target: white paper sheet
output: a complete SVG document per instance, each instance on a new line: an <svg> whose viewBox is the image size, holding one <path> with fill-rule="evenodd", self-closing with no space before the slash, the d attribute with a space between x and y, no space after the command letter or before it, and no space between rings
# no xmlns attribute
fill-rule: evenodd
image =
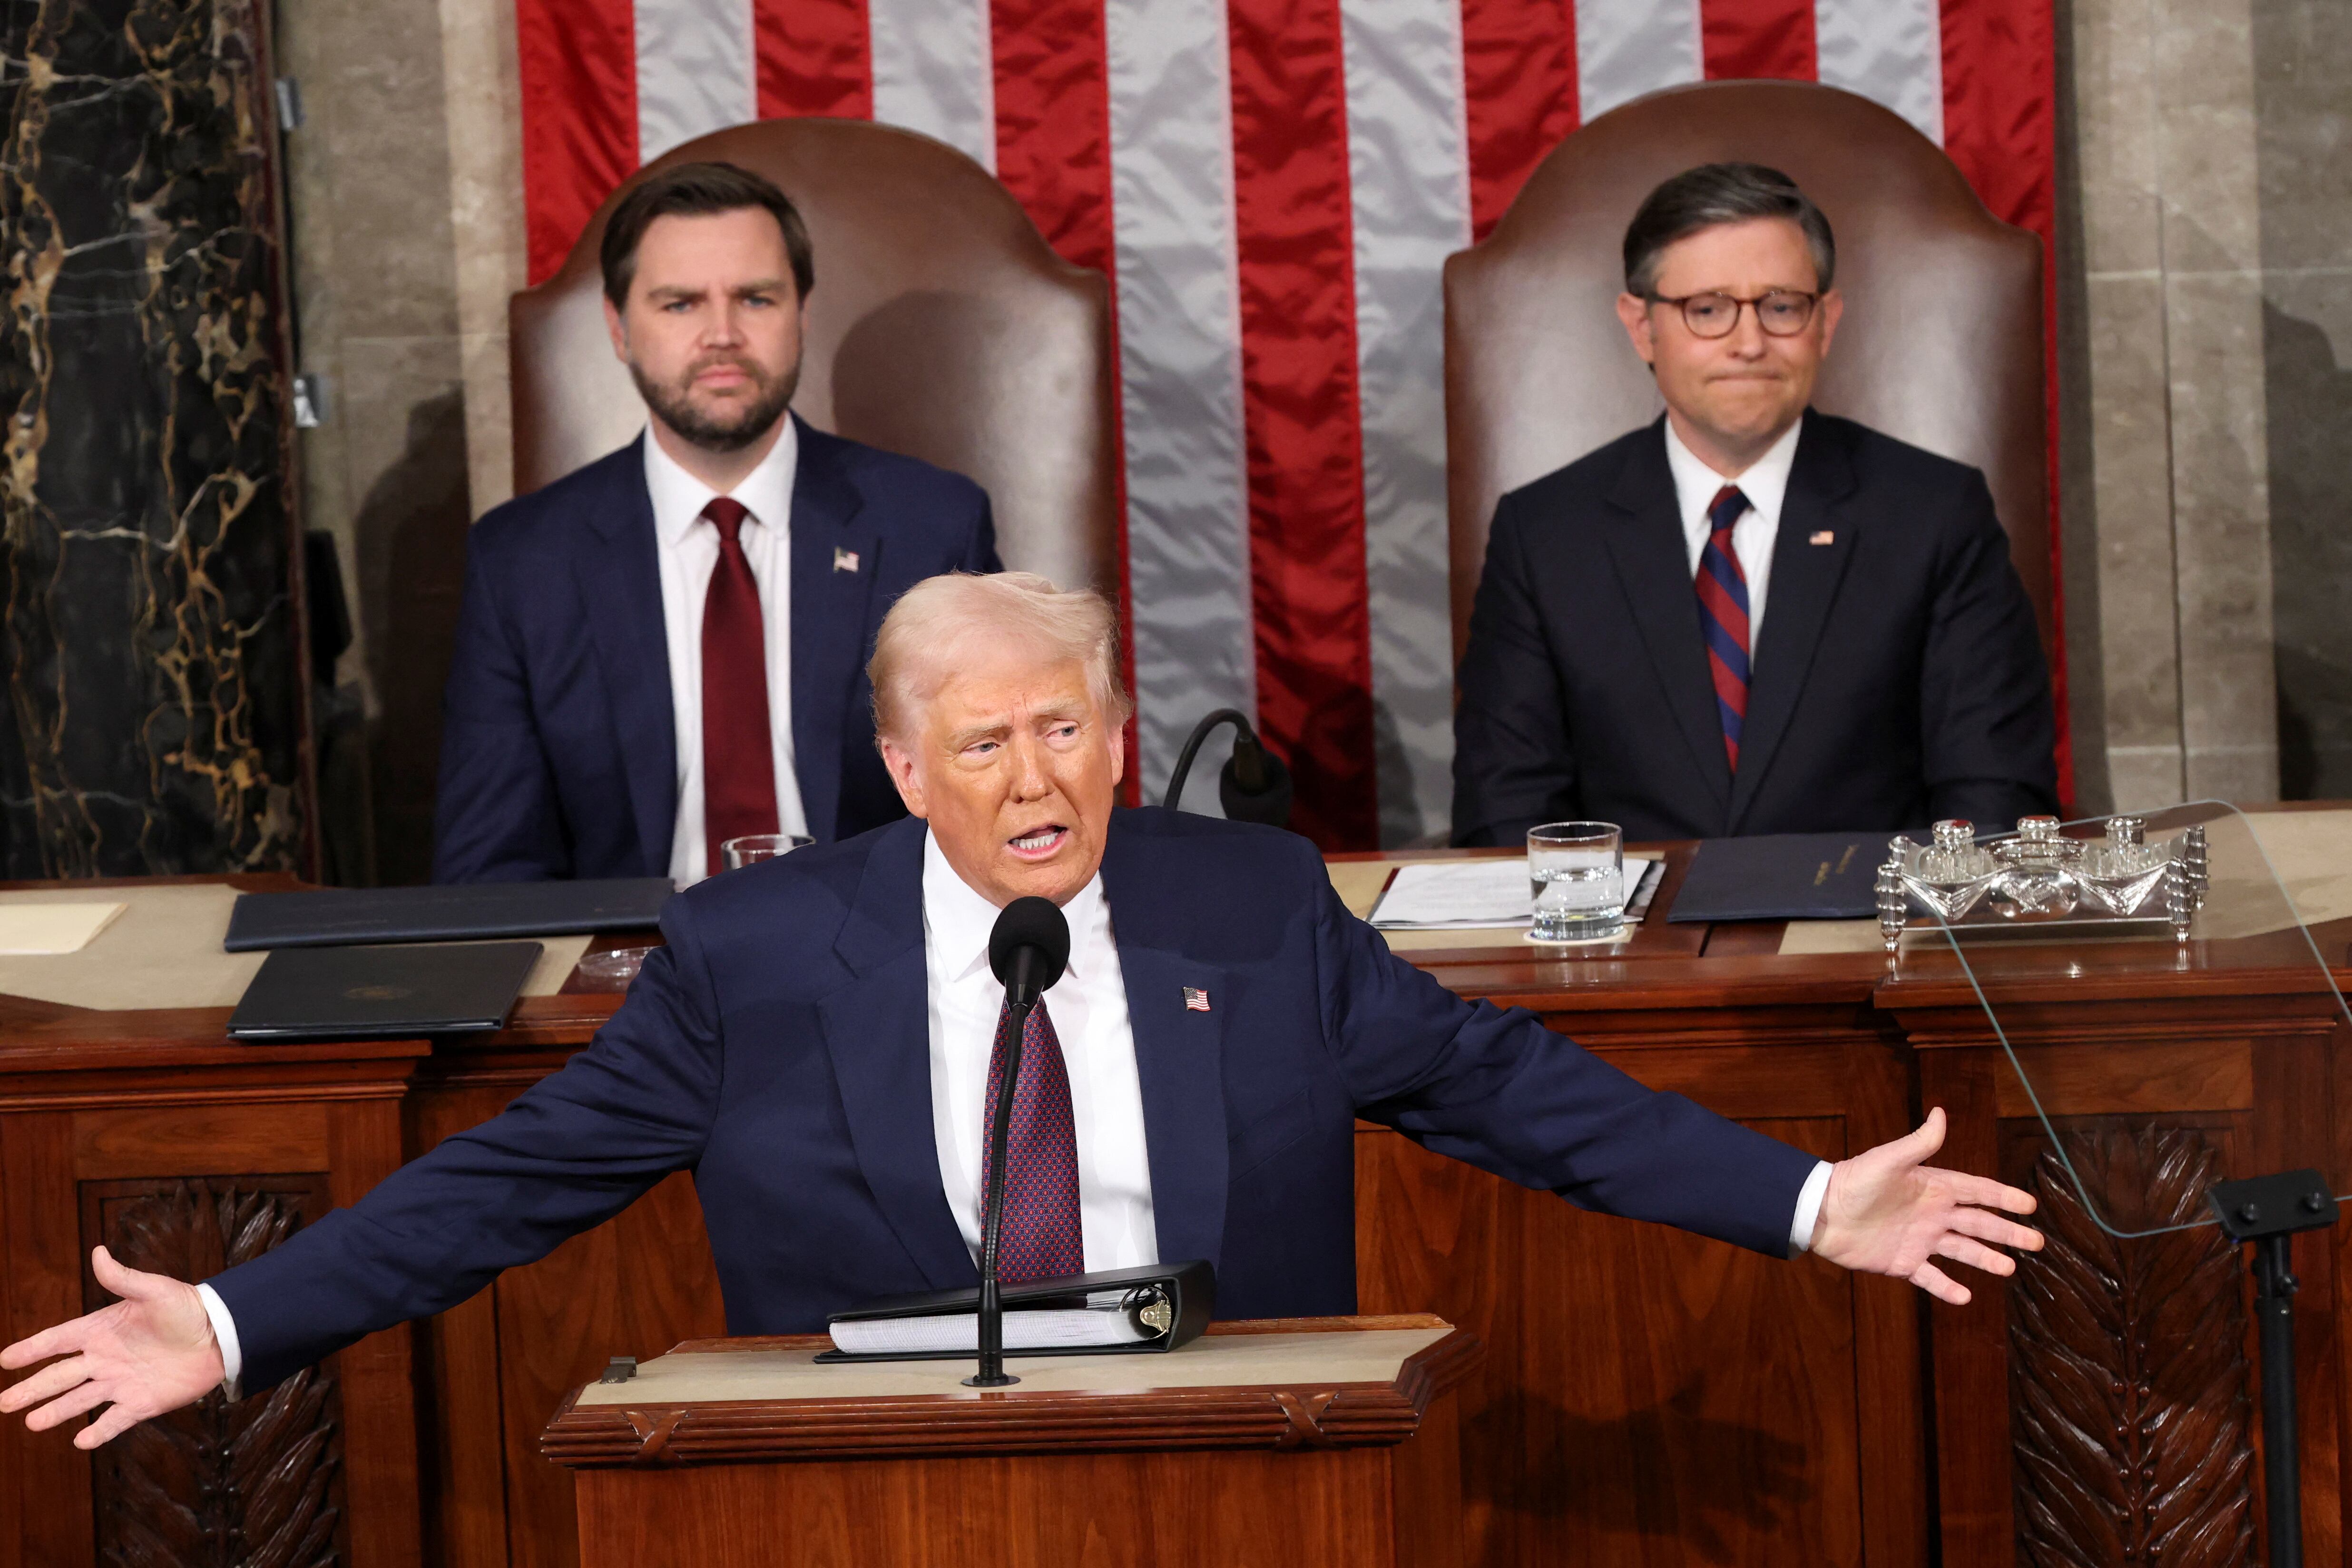
<svg viewBox="0 0 2352 1568"><path fill-rule="evenodd" d="M1533 902L1527 861L1522 858L1416 863L1402 865L1371 912L1370 923L1381 930L1524 929L1531 924ZM1663 874L1662 859L1630 855L1624 858L1625 877L1633 891L1624 914L1628 923L1639 923Z"/></svg>
<svg viewBox="0 0 2352 1568"><path fill-rule="evenodd" d="M0 954L48 956L79 952L126 910L124 901L58 903L14 903L0 905Z"/></svg>

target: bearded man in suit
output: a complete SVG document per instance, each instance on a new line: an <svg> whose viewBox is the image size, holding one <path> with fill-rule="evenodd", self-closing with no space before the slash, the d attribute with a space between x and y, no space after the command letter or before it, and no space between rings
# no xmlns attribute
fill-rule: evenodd
<svg viewBox="0 0 2352 1568"><path fill-rule="evenodd" d="M730 164L701 162L650 172L609 213L600 247L608 331L649 410L646 432L627 447L488 513L471 529L465 593L446 694L433 875L436 882L667 876L682 886L719 868L728 838L776 832L832 842L899 816L904 810L875 752L864 666L883 614L907 586L940 572L998 568L989 500L969 479L820 432L787 411L798 383L814 258L800 213L770 181Z"/></svg>

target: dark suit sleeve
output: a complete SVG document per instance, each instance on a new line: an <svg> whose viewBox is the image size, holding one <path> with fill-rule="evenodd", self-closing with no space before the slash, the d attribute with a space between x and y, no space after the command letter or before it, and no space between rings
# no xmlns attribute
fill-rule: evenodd
<svg viewBox="0 0 2352 1568"><path fill-rule="evenodd" d="M466 582L444 700L444 718L436 805L433 879L437 883L538 879L570 876L572 866L551 771L532 713L527 672L513 630L500 609L492 572L478 544L469 544Z"/></svg>
<svg viewBox="0 0 2352 1568"><path fill-rule="evenodd" d="M697 1163L716 1112L722 1065L712 986L685 901L673 901L663 919L668 946L654 950L621 1008L588 1047L487 1123L450 1137L380 1184L353 1206L335 1210L276 1248L210 1279L234 1321L244 1358L242 1385L247 1393L266 1387L371 1332L458 1305L507 1268L530 1262L620 1211L667 1174Z"/></svg>
<svg viewBox="0 0 2352 1568"><path fill-rule="evenodd" d="M1663 1223L1778 1257L1786 1256L1800 1193L1817 1158L1717 1116L1678 1095L1651 1090L1547 1027L1532 1013L1465 1001L1390 951L1378 933L1346 910L1318 868L1317 952L1325 1039L1360 1116L1395 1128L1428 1148L1598 1212Z"/></svg>
<svg viewBox="0 0 2352 1568"><path fill-rule="evenodd" d="M1519 498L1508 495L1496 506L1465 656L1458 672L1452 842L1462 847L1518 843L1530 826L1577 816L1577 775L1564 695L1545 632L1536 584L1527 557Z"/></svg>
<svg viewBox="0 0 2352 1568"><path fill-rule="evenodd" d="M2055 734L2050 680L2034 616L1982 475L1970 470L1953 542L1937 564L1937 578L1921 668L1921 753L1932 816L1965 818L1983 827L2010 828L2020 816L2056 812Z"/></svg>
<svg viewBox="0 0 2352 1568"><path fill-rule="evenodd" d="M992 521L992 503L984 492L980 493L977 514L958 569L979 574L994 574L1003 570L998 552Z"/></svg>

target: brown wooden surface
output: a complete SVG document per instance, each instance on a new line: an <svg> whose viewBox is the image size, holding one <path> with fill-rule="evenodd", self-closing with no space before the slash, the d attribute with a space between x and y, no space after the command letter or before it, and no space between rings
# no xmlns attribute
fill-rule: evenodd
<svg viewBox="0 0 2352 1568"><path fill-rule="evenodd" d="M579 1467L581 1559L585 1568L794 1568L794 1564L1053 1565L1095 1563L1292 1566L1304 1563L1454 1568L1465 1562L1453 1389L1476 1359L1475 1340L1458 1330L1405 1361L1392 1382L1157 1390L1140 1394L1026 1393L580 1407L568 1399L545 1433L550 1458ZM1214 1325L1212 1334L1307 1332L1443 1325L1417 1315ZM709 1341L678 1345L672 1353L823 1346L822 1338Z"/></svg>
<svg viewBox="0 0 2352 1568"><path fill-rule="evenodd" d="M1393 1446L1412 1437L1430 1402L1459 1383L1479 1359L1476 1338L1459 1330L1406 1359L1392 1382L1168 1388L1135 1393L1079 1392L1028 1388L888 1396L579 1405L577 1389L570 1390L541 1436L541 1452L567 1468L972 1454L1058 1454L1117 1449L1356 1447ZM1441 1319L1423 1313L1364 1318L1281 1320L1211 1326L1212 1336L1342 1332L1446 1327ZM825 1336L695 1340L672 1348L671 1354L705 1354L748 1350L821 1351L831 1347Z"/></svg>
<svg viewBox="0 0 2352 1568"><path fill-rule="evenodd" d="M2147 1288L2098 1296L2095 1226L1964 1307L1930 1307L1913 1290L1579 1212L1363 1126L1357 1140L1360 1310L1436 1312L1485 1342L1487 1357L1455 1397L1464 1563L1978 1563L2063 1559L2085 1548L2051 1522L2054 1498L2103 1497L2112 1538L2173 1548L2155 1561L2243 1561L2262 1548L2259 1426L2245 1414L2252 1352L2242 1267L2232 1285L2210 1250L2120 1244L2108 1265L2138 1270ZM346 1203L398 1163L487 1118L582 1046L621 998L581 992L525 1001L503 1036L470 1045L230 1046L223 1010L101 1013L0 997L0 1326L11 1338L81 1310L95 1194L236 1191L301 1177ZM1528 1007L1632 1073L1831 1158L1896 1135L1930 1104L1952 1119L1944 1163L2029 1182L2060 1212L2048 1136L1949 952L1779 957L1779 927L1674 926L1664 920L1688 859L1675 849L1654 918L1621 949L1561 958L1520 945L1425 952L1423 966L1462 994ZM723 1332L723 1312L691 1185L677 1177L622 1215L433 1321L353 1346L331 1368L347 1542L329 1561L565 1567L579 1561L573 1478L537 1453L545 1418L606 1360ZM2248 942L2053 944L1972 957L2034 1086L2104 1208L2146 1194L2134 1169L2172 1171L2176 1198L2198 1170L2352 1169L2352 1055L2309 950L2261 938ZM2342 1563L2352 1362L2343 1352L2342 1234L2297 1242L2307 1562ZM2061 1453L2025 1394L2053 1383L2050 1314L2070 1300L2107 1314L2064 1363L2107 1380L2107 1398L2204 1433L2224 1472L2187 1474L2098 1443ZM0 1567L94 1563L96 1468L55 1433L35 1438L0 1424ZM785 1502L843 1562L850 1521L911 1507L964 1510L1005 1461L964 1458L886 1483L882 1466L793 1465L791 1496L707 1497L692 1531ZM1098 1554L1063 1534L1072 1495L1115 1500L1196 1485L1139 1456L1110 1456L1018 1503L1041 1563ZM1329 1473L1220 1474L1234 1519L1281 1513L1249 1536L1273 1551L1294 1523L1282 1486L1350 1498L1349 1455L1319 1456ZM2169 1296L2204 1301L2202 1332L2242 1340L2235 1359L2166 1324ZM1130 1561L1181 1560L1157 1537L1114 1543ZM2192 1536L2147 1533L2185 1511L2205 1522ZM2352 930L2317 933L2338 963ZM627 1513L627 1482L594 1507Z"/></svg>

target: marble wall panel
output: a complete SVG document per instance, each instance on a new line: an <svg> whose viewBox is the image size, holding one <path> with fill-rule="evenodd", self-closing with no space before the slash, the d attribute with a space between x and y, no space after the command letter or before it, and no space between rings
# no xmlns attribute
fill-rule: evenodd
<svg viewBox="0 0 2352 1568"><path fill-rule="evenodd" d="M0 260L9 300L0 329L0 402L5 402L5 579L0 628L9 700L0 717L0 804L8 877L290 869L302 861L307 798L278 247L266 15L252 0L45 0L0 12L6 148L0 155Z"/></svg>
<svg viewBox="0 0 2352 1568"><path fill-rule="evenodd" d="M471 507L476 517L512 495L510 394L507 329L509 299L527 284L527 247L521 174L520 121L512 0L439 0L447 116L451 205L457 258L457 306L463 342Z"/></svg>
<svg viewBox="0 0 2352 1568"><path fill-rule="evenodd" d="M2352 584L2352 10L2336 0L2261 0L2254 30L2263 275L2263 351L2267 405L2282 790L2290 798L2352 798L2352 617L2345 614L2347 586Z"/></svg>
<svg viewBox="0 0 2352 1568"><path fill-rule="evenodd" d="M2115 809L2148 809L2181 799L2180 677L2165 354L2165 291L2158 277L2129 274L2088 279L2085 289L2093 492L2077 500L2095 512L2105 747L2112 800Z"/></svg>

